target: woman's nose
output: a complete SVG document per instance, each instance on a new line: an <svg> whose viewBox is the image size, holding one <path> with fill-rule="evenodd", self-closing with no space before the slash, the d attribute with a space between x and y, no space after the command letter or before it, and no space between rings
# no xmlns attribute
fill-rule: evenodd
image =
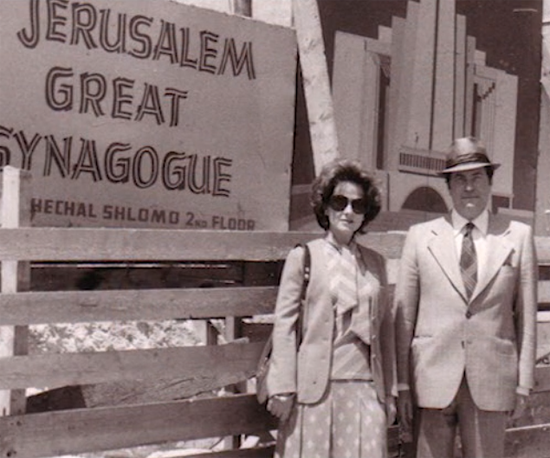
<svg viewBox="0 0 550 458"><path fill-rule="evenodd" d="M348 201L346 207L344 209L344 213L353 213L352 202L353 201Z"/></svg>

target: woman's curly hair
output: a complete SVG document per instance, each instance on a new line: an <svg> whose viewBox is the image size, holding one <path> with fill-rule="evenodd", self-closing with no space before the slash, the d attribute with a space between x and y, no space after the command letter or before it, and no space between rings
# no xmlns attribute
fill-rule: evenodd
<svg viewBox="0 0 550 458"><path fill-rule="evenodd" d="M341 182L347 181L355 183L363 189L364 197L367 203L367 211L364 216L363 222L357 232L361 233L365 233L366 227L378 214L381 208L381 193L373 176L363 168L359 162L347 159L337 159L325 165L320 174L314 181L312 185L311 202L318 224L326 231L329 227L329 220L326 214L329 200L333 194L335 187Z"/></svg>

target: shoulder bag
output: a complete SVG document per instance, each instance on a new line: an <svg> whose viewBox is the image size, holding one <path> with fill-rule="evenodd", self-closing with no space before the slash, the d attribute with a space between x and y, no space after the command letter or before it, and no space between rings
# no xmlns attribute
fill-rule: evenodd
<svg viewBox="0 0 550 458"><path fill-rule="evenodd" d="M271 333L265 345L259 360L258 367L256 373L256 393L259 404L265 403L269 396L267 389L267 377L273 345L273 333ZM296 325L296 344L298 349L302 340L303 320L306 292L310 277L311 257L309 248L307 244L300 244L296 246L302 246L304 249L303 264L304 262L304 275L301 293L301 304Z"/></svg>

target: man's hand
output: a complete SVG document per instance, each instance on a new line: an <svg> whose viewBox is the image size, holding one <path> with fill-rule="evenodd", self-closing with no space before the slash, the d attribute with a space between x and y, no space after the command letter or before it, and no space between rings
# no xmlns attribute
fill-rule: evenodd
<svg viewBox="0 0 550 458"><path fill-rule="evenodd" d="M283 423L287 421L290 415L295 399L295 395L290 393L288 394L281 394L275 395L270 397L267 404L267 409L270 413L279 418L279 420Z"/></svg>
<svg viewBox="0 0 550 458"><path fill-rule="evenodd" d="M515 420L519 419L525 412L525 411L527 404L528 396L516 393L516 397L515 406L513 411L511 413L511 417L514 421Z"/></svg>

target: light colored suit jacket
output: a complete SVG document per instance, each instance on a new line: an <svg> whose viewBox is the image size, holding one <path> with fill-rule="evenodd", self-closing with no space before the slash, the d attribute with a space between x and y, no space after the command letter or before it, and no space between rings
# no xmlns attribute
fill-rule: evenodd
<svg viewBox="0 0 550 458"><path fill-rule="evenodd" d="M398 383L412 386L418 405L427 408L444 408L451 403L465 374L474 401L481 410L504 411L514 409L516 388L529 389L533 388L536 338L537 282L537 268L532 231L528 225L510 220L500 215L490 215L487 237L488 258L471 298L467 300L459 265L450 216L413 226L408 233L402 254L400 270L395 292Z"/></svg>
<svg viewBox="0 0 550 458"><path fill-rule="evenodd" d="M275 322L273 334L273 350L267 380L268 395L284 393L297 393L297 400L302 403L317 403L325 392L330 377L334 326L334 312L329 288L331 272L327 268L325 240L319 239L309 242L311 257L311 275L306 298L302 344L297 354L295 325L300 307L300 296L303 280L303 248L299 247L293 249L287 257L281 278L275 312ZM385 261L381 255L360 245L362 257L366 265L361 268L361 272L372 286L371 307L371 330L370 334L371 348L370 363L376 390L380 401L384 403L388 395L396 395L395 380L395 346L392 307L388 300Z"/></svg>

